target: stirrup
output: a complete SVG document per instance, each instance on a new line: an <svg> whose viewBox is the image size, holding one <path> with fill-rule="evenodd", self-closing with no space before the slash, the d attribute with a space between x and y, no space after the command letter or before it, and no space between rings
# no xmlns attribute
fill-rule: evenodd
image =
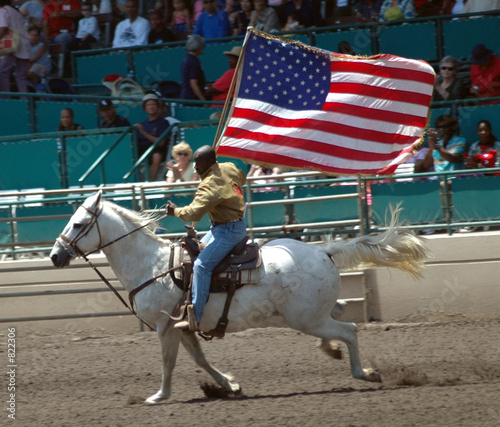
<svg viewBox="0 0 500 427"><path fill-rule="evenodd" d="M194 310L194 306L191 304L187 306L187 311L189 327L189 330L193 332L198 330L198 323L196 319L195 311Z"/></svg>

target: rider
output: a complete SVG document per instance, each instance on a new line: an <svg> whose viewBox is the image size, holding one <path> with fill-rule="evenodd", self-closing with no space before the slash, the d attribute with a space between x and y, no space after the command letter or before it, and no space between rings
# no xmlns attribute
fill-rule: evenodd
<svg viewBox="0 0 500 427"><path fill-rule="evenodd" d="M177 217L185 222L199 221L207 212L212 223L210 230L201 240L206 246L195 261L193 269L192 298L197 324L200 323L205 305L208 299L212 272L222 259L246 236L246 225L244 219L244 212L245 208L242 188L247 175L232 163L223 163L219 164L216 160L216 154L213 148L207 145L200 148L194 154L195 169L202 180L198 187L193 201L190 205L180 208L168 200L166 210L168 215ZM189 323L187 319L176 323L173 327L185 331L189 330Z"/></svg>

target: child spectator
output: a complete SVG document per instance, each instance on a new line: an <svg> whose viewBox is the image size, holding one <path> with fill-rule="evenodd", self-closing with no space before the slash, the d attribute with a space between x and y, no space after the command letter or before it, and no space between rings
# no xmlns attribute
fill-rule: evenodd
<svg viewBox="0 0 500 427"><path fill-rule="evenodd" d="M45 74L50 74L52 67L51 59L46 46L41 40L41 29L36 26L29 26L28 33L32 52L32 56L29 62L30 62L31 66L28 72L28 78L32 83L33 85L37 85L40 79Z"/></svg>
<svg viewBox="0 0 500 427"><path fill-rule="evenodd" d="M190 0L174 0L173 3L174 10L172 16L172 20L170 26L174 33L177 40L186 40L188 35L192 32L192 13L190 9L190 3L187 2Z"/></svg>
<svg viewBox="0 0 500 427"><path fill-rule="evenodd" d="M500 143L492 132L492 124L487 120L482 120L478 123L477 130L479 141L474 142L469 149L468 155L465 161L467 168L476 168L495 167L497 157L500 152Z"/></svg>
<svg viewBox="0 0 500 427"><path fill-rule="evenodd" d="M139 15L139 5L138 0L127 0L126 5L126 12L127 18L118 24L115 30L112 47L115 48L137 46L147 45L150 31L150 25L149 21Z"/></svg>
<svg viewBox="0 0 500 427"><path fill-rule="evenodd" d="M60 122L58 126L57 131L69 131L82 130L85 128L78 124L74 123L74 111L70 108L64 108L61 112L60 118Z"/></svg>
<svg viewBox="0 0 500 427"><path fill-rule="evenodd" d="M230 25L228 16L226 12L217 6L217 0L203 0L204 11L197 20L193 34L198 35L206 39L226 37L231 35Z"/></svg>
<svg viewBox="0 0 500 427"><path fill-rule="evenodd" d="M148 37L148 44L157 44L171 42L176 41L175 36L173 32L168 28L164 24L161 17L161 12L155 10L151 10L149 14L149 19L151 27L151 30Z"/></svg>
<svg viewBox="0 0 500 427"><path fill-rule="evenodd" d="M292 11L287 17L287 21L286 25L282 28L282 31L288 31L302 29L304 28L304 26L300 24L300 15L298 11Z"/></svg>
<svg viewBox="0 0 500 427"><path fill-rule="evenodd" d="M98 24L97 18L92 15L92 6L90 2L86 2L82 4L83 18L78 21L78 28L75 40L71 43L70 50L88 50L91 48L91 44L97 42L100 38L101 33Z"/></svg>

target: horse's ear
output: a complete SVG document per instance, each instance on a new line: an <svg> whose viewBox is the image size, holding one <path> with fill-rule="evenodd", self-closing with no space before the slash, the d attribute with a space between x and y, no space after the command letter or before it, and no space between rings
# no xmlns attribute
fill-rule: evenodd
<svg viewBox="0 0 500 427"><path fill-rule="evenodd" d="M95 211L99 205L102 195L102 190L99 190L97 193L89 197L87 200L88 205L87 208L92 211Z"/></svg>

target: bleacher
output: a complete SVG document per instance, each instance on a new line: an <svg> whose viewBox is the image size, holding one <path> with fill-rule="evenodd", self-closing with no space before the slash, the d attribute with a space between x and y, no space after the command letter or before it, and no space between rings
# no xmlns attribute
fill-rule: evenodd
<svg viewBox="0 0 500 427"><path fill-rule="evenodd" d="M49 229L52 233L64 223L87 193L78 193L82 186L93 191L100 186L125 185L121 190L109 190L109 195L126 207L152 209L164 203L162 189L149 188L136 163L134 131L123 129L108 133L97 130L98 116L95 102L110 92L103 82L105 76L116 74L124 76L131 74L144 89L149 89L158 81L181 82L180 65L185 55L184 41L157 45L115 49L102 48L72 53L72 81L77 95L62 95L31 93L11 99L10 94L0 94L0 156L2 163L0 170L0 243L5 248L29 246L29 239L42 244L52 240L53 235L43 234ZM300 181L279 184L280 189L272 192L249 191L250 199L248 225L254 235L291 235L302 232L305 228L340 232L357 227L368 233L372 227L381 227L388 204L401 199L407 208L405 220L417 227L443 222L443 209L438 181L414 181L410 179L389 183L328 182L337 185L313 187ZM347 41L359 55L387 53L428 61L435 67L443 56L451 55L465 62L475 44L483 42L500 55L500 11L471 19L452 20L450 16L436 16L396 22L381 26L376 23L350 24L286 32L285 36L328 50L335 50L341 41ZM176 99L166 99L173 117L181 121L179 138L188 142L194 150L202 145L213 143L217 122L208 120L212 112L219 110L199 101L187 102ZM492 210L492 203L480 202L476 208L467 204L466 200L487 198L480 186L496 189L499 179L496 175L458 180L453 189L456 221L495 224L500 218ZM461 131L469 143L477 140L476 125L480 119L490 120L497 135L500 103L480 104L473 99L432 104L430 124L440 115L450 113L459 117ZM200 59L208 81L214 81L228 68L223 53L242 43L243 37L228 37L207 45ZM77 120L87 130L66 134L56 134L60 110L70 104ZM136 123L146 118L139 102L113 96L119 114ZM167 233L179 233L183 231L181 226L166 219L160 224ZM21 192L36 188L34 201L28 200ZM193 196L176 195L181 205ZM371 199L366 198L365 184L371 187ZM56 190L66 191L64 196L52 196ZM201 230L207 229L209 223L200 223ZM46 224L41 228L37 218ZM241 168L248 167L237 160Z"/></svg>

